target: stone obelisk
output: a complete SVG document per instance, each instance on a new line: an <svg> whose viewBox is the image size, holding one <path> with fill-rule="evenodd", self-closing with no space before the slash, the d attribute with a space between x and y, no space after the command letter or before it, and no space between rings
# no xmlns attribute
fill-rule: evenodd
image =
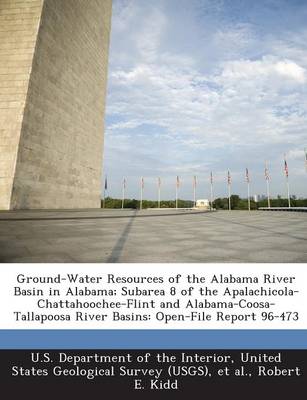
<svg viewBox="0 0 307 400"><path fill-rule="evenodd" d="M108 57L112 4L112 0L0 0L0 209L96 208L100 206L101 181L103 150L105 99L106 93Z"/></svg>

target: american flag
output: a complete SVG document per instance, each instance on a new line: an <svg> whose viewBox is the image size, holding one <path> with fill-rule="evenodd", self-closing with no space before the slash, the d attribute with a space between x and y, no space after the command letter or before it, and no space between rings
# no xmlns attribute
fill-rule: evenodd
<svg viewBox="0 0 307 400"><path fill-rule="evenodd" d="M210 183L213 184L213 174L211 170L210 175Z"/></svg>
<svg viewBox="0 0 307 400"><path fill-rule="evenodd" d="M231 177L230 172L228 169L227 178L228 185L231 185Z"/></svg>
<svg viewBox="0 0 307 400"><path fill-rule="evenodd" d="M193 178L193 187L195 188L197 185L197 179L195 175Z"/></svg>
<svg viewBox="0 0 307 400"><path fill-rule="evenodd" d="M143 190L144 187L144 179L142 176L141 181L141 186Z"/></svg>
<svg viewBox="0 0 307 400"><path fill-rule="evenodd" d="M104 189L107 190L107 185L108 187L107 182L107 177L105 177L105 184Z"/></svg>
<svg viewBox="0 0 307 400"><path fill-rule="evenodd" d="M249 171L247 167L246 169L246 173L245 174L247 184L248 183L250 182L249 173Z"/></svg>
<svg viewBox="0 0 307 400"><path fill-rule="evenodd" d="M264 172L265 178L267 181L270 180L270 177L267 165L267 163L265 163L265 168Z"/></svg>
<svg viewBox="0 0 307 400"><path fill-rule="evenodd" d="M126 188L126 180L124 177L123 182L123 188Z"/></svg>
<svg viewBox="0 0 307 400"><path fill-rule="evenodd" d="M178 189L180 185L180 183L179 176L177 176L176 179L176 185Z"/></svg>
<svg viewBox="0 0 307 400"><path fill-rule="evenodd" d="M287 178L288 178L289 174L288 167L285 155L284 157L284 171Z"/></svg>
<svg viewBox="0 0 307 400"><path fill-rule="evenodd" d="M161 185L161 179L162 178L158 177L158 186L160 189Z"/></svg>
<svg viewBox="0 0 307 400"><path fill-rule="evenodd" d="M307 148L304 149L305 155L305 166L307 172Z"/></svg>

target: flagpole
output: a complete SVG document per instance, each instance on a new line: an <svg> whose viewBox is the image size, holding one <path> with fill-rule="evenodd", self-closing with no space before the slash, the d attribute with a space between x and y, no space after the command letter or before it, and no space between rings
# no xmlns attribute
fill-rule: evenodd
<svg viewBox="0 0 307 400"><path fill-rule="evenodd" d="M177 176L176 179L176 209L178 209L178 196L179 180L179 176Z"/></svg>
<svg viewBox="0 0 307 400"><path fill-rule="evenodd" d="M124 207L125 193L125 179L123 180L122 191L122 208L121 206L122 210Z"/></svg>
<svg viewBox="0 0 307 400"><path fill-rule="evenodd" d="M211 207L211 211L213 208L213 178L212 173L211 171L210 178L210 193Z"/></svg>
<svg viewBox="0 0 307 400"><path fill-rule="evenodd" d="M231 180L230 171L228 170L227 180L228 184L228 202L229 212L231 209Z"/></svg>
<svg viewBox="0 0 307 400"><path fill-rule="evenodd" d="M159 176L158 181L158 208L160 208L161 200L161 180Z"/></svg>
<svg viewBox="0 0 307 400"><path fill-rule="evenodd" d="M269 179L266 179L267 189L267 194L268 208L271 208L270 203L270 196L269 183Z"/></svg>
<svg viewBox="0 0 307 400"><path fill-rule="evenodd" d="M265 161L265 166L264 173L266 181L267 192L267 196L268 208L271 208L270 203L270 191L269 182L270 178L269 174L267 161Z"/></svg>
<svg viewBox="0 0 307 400"><path fill-rule="evenodd" d="M105 208L105 197L107 182L107 177L105 177L104 189L103 196L103 208Z"/></svg>
<svg viewBox="0 0 307 400"><path fill-rule="evenodd" d="M247 186L247 193L248 207L248 211L250 211L250 184L249 171L247 167L246 169L245 175Z"/></svg>
<svg viewBox="0 0 307 400"><path fill-rule="evenodd" d="M140 206L140 210L142 210L143 195L143 176L141 179L141 193Z"/></svg>
<svg viewBox="0 0 307 400"><path fill-rule="evenodd" d="M290 196L289 183L289 174L288 167L286 159L286 154L284 154L284 168L286 179L287 188L288 204L288 208L291 208Z"/></svg>
<svg viewBox="0 0 307 400"><path fill-rule="evenodd" d="M196 207L196 176L194 176L193 181L193 199L194 207Z"/></svg>
<svg viewBox="0 0 307 400"><path fill-rule="evenodd" d="M248 210L250 211L251 210L250 205L250 184L248 180L247 184L248 198Z"/></svg>
<svg viewBox="0 0 307 400"><path fill-rule="evenodd" d="M288 208L291 208L290 196L289 183L289 179L287 176L286 180L287 184L287 188L288 202Z"/></svg>

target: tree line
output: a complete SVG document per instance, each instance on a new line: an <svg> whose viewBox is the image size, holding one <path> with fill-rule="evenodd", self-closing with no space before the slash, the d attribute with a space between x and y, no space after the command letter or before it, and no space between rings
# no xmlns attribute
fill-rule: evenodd
<svg viewBox="0 0 307 400"><path fill-rule="evenodd" d="M105 208L113 208L118 209L122 208L122 199L118 199L109 197L106 197L105 202ZM135 209L140 209L140 200L132 199L125 199L124 204L124 208ZM142 202L142 209L153 208L158 208L158 201L144 200ZM193 207L193 201L187 200L182 200L178 199L178 208L189 208ZM161 208L175 208L175 200L161 200L160 205ZM103 199L101 202L101 207L103 207Z"/></svg>
<svg viewBox="0 0 307 400"><path fill-rule="evenodd" d="M236 195L231 195L231 208L234 210L248 210L248 200L240 198L240 196ZM288 207L288 198L283 198L279 195L276 197L278 198L270 199L270 207ZM228 197L226 198L218 198L214 200L214 208L228 210ZM256 202L252 199L250 199L250 204L251 210L255 210L262 207L268 207L267 199L262 199ZM294 196L290 197L291 207L307 207L307 199L298 199Z"/></svg>
<svg viewBox="0 0 307 400"><path fill-rule="evenodd" d="M241 198L237 195L231 195L231 209L236 210L248 210L248 200ZM122 199L118 199L109 197L106 197L105 201L101 200L101 206L110 209L118 209L122 208ZM271 207L288 207L288 199L279 196L276 198L270 200ZM214 199L213 206L216 209L221 209L228 210L228 197ZM140 209L140 200L134 199L125 199L124 204L124 208L131 209ZM291 198L291 207L307 207L307 199L297 199L294 195ZM267 199L263 199L256 202L252 199L250 201L251 210L255 210L261 207L267 207ZM143 200L142 205L142 209L153 208L158 208L158 201L147 200ZM178 199L178 208L189 208L193 207L193 201ZM161 208L175 208L175 200L161 200L160 205Z"/></svg>

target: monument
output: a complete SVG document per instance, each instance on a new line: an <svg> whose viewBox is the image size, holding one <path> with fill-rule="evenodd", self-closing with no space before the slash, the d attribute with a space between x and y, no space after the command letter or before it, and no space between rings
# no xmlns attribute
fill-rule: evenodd
<svg viewBox="0 0 307 400"><path fill-rule="evenodd" d="M102 169L105 101L107 81L107 70L112 4L112 0L0 0L0 210L22 209L75 208L100 208L101 177Z"/></svg>

